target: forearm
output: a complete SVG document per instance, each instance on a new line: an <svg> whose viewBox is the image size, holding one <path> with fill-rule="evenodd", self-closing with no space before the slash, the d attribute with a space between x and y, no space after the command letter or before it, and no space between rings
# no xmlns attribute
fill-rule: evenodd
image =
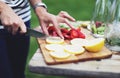
<svg viewBox="0 0 120 78"><path fill-rule="evenodd" d="M1 13L7 5L3 2L0 0L0 15Z"/></svg>
<svg viewBox="0 0 120 78"><path fill-rule="evenodd" d="M32 6L33 6L37 3L42 2L42 0L29 0Z"/></svg>
<svg viewBox="0 0 120 78"><path fill-rule="evenodd" d="M39 6L40 7L33 8L37 16L39 17L46 13L47 11L45 7ZM42 0L30 0L31 6L33 7L38 3L42 3Z"/></svg>
<svg viewBox="0 0 120 78"><path fill-rule="evenodd" d="M1 18L1 13L7 12L8 10L12 10L11 7L10 8L7 4L0 0L0 20Z"/></svg>

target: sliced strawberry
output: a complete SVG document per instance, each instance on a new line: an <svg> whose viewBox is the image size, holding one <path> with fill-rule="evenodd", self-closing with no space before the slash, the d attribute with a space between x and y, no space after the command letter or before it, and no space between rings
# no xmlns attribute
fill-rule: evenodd
<svg viewBox="0 0 120 78"><path fill-rule="evenodd" d="M57 32L55 31L53 31L52 36L58 36Z"/></svg>
<svg viewBox="0 0 120 78"><path fill-rule="evenodd" d="M81 31L81 28L80 27L75 30L80 31Z"/></svg>
<svg viewBox="0 0 120 78"><path fill-rule="evenodd" d="M70 40L71 39L70 34L66 33L62 33L64 37L64 39L66 39Z"/></svg>
<svg viewBox="0 0 120 78"><path fill-rule="evenodd" d="M62 33L68 33L69 32L66 28L62 28L60 29Z"/></svg>
<svg viewBox="0 0 120 78"><path fill-rule="evenodd" d="M49 34L53 33L53 31L56 31L54 26L49 26L48 29Z"/></svg>
<svg viewBox="0 0 120 78"><path fill-rule="evenodd" d="M70 35L72 39L74 38L78 38L79 36L78 31L76 29L72 29L68 32L70 32Z"/></svg>
<svg viewBox="0 0 120 78"><path fill-rule="evenodd" d="M79 34L79 38L81 38L85 39L85 35L80 31L77 33Z"/></svg>

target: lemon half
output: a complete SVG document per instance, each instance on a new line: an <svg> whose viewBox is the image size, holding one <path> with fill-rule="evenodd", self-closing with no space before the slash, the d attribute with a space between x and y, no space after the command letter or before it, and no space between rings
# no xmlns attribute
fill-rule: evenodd
<svg viewBox="0 0 120 78"><path fill-rule="evenodd" d="M60 44L64 43L64 39L62 39L59 37L47 37L46 40L47 43L52 44Z"/></svg>
<svg viewBox="0 0 120 78"><path fill-rule="evenodd" d="M105 39L103 38L97 38L92 40L91 40L87 43L88 44L84 46L87 51L92 52L98 52L104 47Z"/></svg>
<svg viewBox="0 0 120 78"><path fill-rule="evenodd" d="M85 49L81 46L69 45L65 45L64 48L65 51L72 54L81 54L85 52Z"/></svg>

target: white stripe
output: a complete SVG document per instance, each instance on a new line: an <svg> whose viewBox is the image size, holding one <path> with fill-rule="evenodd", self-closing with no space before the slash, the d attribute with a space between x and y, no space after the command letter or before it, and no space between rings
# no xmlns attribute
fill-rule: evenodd
<svg viewBox="0 0 120 78"><path fill-rule="evenodd" d="M11 7L17 6L19 4L25 0L16 0L16 1L12 1L12 0L3 0L5 2L8 3L10 7L11 6ZM16 3L17 2L17 3ZM16 3L16 4L15 3Z"/></svg>
<svg viewBox="0 0 120 78"><path fill-rule="evenodd" d="M16 1L10 0L2 0L3 2L8 3L9 6L12 7L16 7L20 4L22 5L19 6L23 7L27 2L28 4L28 0L14 0ZM17 2L17 3L16 4L16 2ZM21 3L22 3L23 4L21 4Z"/></svg>
<svg viewBox="0 0 120 78"><path fill-rule="evenodd" d="M24 9L14 9L14 12L18 14L18 15L25 12L30 10L30 7L28 7Z"/></svg>
<svg viewBox="0 0 120 78"><path fill-rule="evenodd" d="M17 8L13 10L15 11L15 12L23 10L23 8ZM29 3L26 5L29 6L24 8L24 9L29 7L30 9Z"/></svg>
<svg viewBox="0 0 120 78"><path fill-rule="evenodd" d="M24 14L25 15L20 15L20 16L24 21L23 17L24 18L27 16L31 16L31 12L30 11Z"/></svg>
<svg viewBox="0 0 120 78"><path fill-rule="evenodd" d="M22 18L23 18L32 14L31 13L30 11L22 15L19 16Z"/></svg>

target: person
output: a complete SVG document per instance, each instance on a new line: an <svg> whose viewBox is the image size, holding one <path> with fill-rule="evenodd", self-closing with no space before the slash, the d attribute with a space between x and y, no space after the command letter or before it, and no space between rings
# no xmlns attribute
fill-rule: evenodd
<svg viewBox="0 0 120 78"><path fill-rule="evenodd" d="M49 24L53 24L55 27L59 36L62 38L64 38L63 37L60 31L59 27L59 23L65 23L68 25L72 28L73 26L70 24L68 20L74 21L76 20L72 17L66 12L65 11L61 11L58 15L54 15L48 12L47 9L46 5L41 1L43 0L0 0L0 23L1 21L0 28L0 78L25 78L25 74L24 74L26 62L26 59L28 54L30 41L30 37L23 34L27 32L26 27L30 27L30 17L31 19L30 5L30 3L34 10L34 11L36 14L40 23L41 28L45 34L49 34L47 30L47 26L49 26ZM20 28L20 32L19 30Z"/></svg>

